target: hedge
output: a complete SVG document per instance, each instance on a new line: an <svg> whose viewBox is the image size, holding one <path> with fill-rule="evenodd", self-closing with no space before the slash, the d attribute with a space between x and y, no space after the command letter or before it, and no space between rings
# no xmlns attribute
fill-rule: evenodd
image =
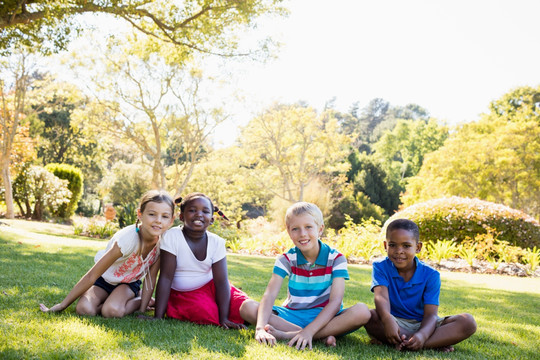
<svg viewBox="0 0 540 360"><path fill-rule="evenodd" d="M396 213L387 220L383 228L384 233L388 223L395 219L404 218L415 221L419 227L422 241L429 241L436 242L440 240L452 240L459 243L467 239L475 239L478 234L485 234L489 232L495 235L498 240L506 241L513 245L526 248L540 247L540 223L530 216L523 212L503 205L477 199L463 198L454 196L449 198L436 199L412 205Z"/></svg>
<svg viewBox="0 0 540 360"><path fill-rule="evenodd" d="M70 218L74 213L77 207L77 205L82 196L83 188L83 176L81 170L71 165L51 163L46 165L45 168L59 178L68 180L68 188L72 193L69 203L61 205L53 214L64 219Z"/></svg>

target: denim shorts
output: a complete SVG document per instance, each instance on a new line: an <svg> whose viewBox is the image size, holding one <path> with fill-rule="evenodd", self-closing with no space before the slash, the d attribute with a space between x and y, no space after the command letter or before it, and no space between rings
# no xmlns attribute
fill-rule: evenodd
<svg viewBox="0 0 540 360"><path fill-rule="evenodd" d="M142 282L139 280L129 283L120 283L116 285L113 285L104 280L101 276L95 281L94 285L99 287L106 291L110 295L114 289L121 285L127 285L134 293L136 297L139 295L140 287Z"/></svg>
<svg viewBox="0 0 540 360"><path fill-rule="evenodd" d="M274 314L287 321L301 327L301 328L305 328L309 324L316 318L323 309L323 307L318 307L309 309L305 309L295 310L280 306L273 306L272 310ZM343 309L341 309L336 315L336 316L342 313Z"/></svg>

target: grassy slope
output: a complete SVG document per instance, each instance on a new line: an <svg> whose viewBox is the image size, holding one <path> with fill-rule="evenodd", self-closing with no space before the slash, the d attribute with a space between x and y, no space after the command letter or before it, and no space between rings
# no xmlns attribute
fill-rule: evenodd
<svg viewBox="0 0 540 360"><path fill-rule="evenodd" d="M485 358L518 359L537 358L537 340L540 336L540 279L520 279L498 276L443 273L440 314L445 315L468 311L475 315L478 323L478 331L472 338L456 346L456 353L442 354L432 351L423 351L419 353L400 353L383 346L369 345L364 328L341 339L336 349L328 349L318 343L312 352L298 352L282 344L270 349L255 343L253 327L243 331L227 331L211 326L201 326L173 321L145 321L130 317L122 319L110 319L82 317L75 315L73 305L62 314L41 314L38 308L40 301L50 305L60 301L92 264L95 251L106 244L101 241L65 238L65 228L40 226L39 235L25 234L18 230L21 224L12 223L13 227L0 226L0 358L108 358L112 359L131 358L190 358L303 359L404 358L426 359L430 358L471 359ZM257 257L228 255L230 280L258 301L262 297L273 263L273 259ZM345 305L350 306L359 300L373 307L373 299L369 289L371 269L364 266L349 266L351 279L347 284ZM25 230L33 229L32 225L24 225ZM61 236L45 236L45 232ZM286 296L283 290L280 301Z"/></svg>

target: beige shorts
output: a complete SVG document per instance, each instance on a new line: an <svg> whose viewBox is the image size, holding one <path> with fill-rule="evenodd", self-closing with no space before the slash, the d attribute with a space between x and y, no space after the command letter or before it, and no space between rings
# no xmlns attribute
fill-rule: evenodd
<svg viewBox="0 0 540 360"><path fill-rule="evenodd" d="M420 328L421 324L421 322L413 319L408 319L400 318L393 316L393 317L396 321L399 327L407 331L408 332L413 333L417 332ZM436 324L436 328L441 326L443 322L448 316L444 317L438 317Z"/></svg>

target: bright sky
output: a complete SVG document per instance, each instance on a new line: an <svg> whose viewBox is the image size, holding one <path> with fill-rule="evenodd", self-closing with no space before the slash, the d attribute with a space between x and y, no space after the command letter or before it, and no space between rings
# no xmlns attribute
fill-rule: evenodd
<svg viewBox="0 0 540 360"><path fill-rule="evenodd" d="M244 102L228 101L227 109L231 114L231 119L216 130L215 145L222 146L233 144L238 134L238 128L275 101L292 103L303 100L320 110L328 99L335 97L337 110L347 111L356 100L362 109L373 98L380 97L394 105L419 104L428 110L432 116L451 124L477 120L480 113L487 111L489 102L518 86L540 86L540 0L456 0L452 1L428 0L290 0L285 2L291 11L288 18L263 21L257 33L245 35L259 37L265 34L282 43L276 59L262 63L235 60L227 62L225 70L234 75L223 97L237 91L244 97ZM103 24L97 27L103 30L109 25Z"/></svg>
<svg viewBox="0 0 540 360"><path fill-rule="evenodd" d="M497 0L459 0L455 1L417 0L381 0L375 1L353 0L294 0L289 2L291 13L287 19L271 21L261 28L283 44L277 55L278 59L265 64L243 64L236 66L240 73L236 83L247 99L244 109L237 112L234 117L235 124L229 124L219 132L225 145L232 142L232 129L250 120L250 111L256 114L274 101L295 102L302 99L321 110L325 102L335 96L337 108L345 112L353 102L359 101L362 108L374 97L382 97L393 105L416 103L427 109L432 116L451 124L477 120L480 113L486 112L489 103L515 87L525 85L540 86L540 1L532 0L501 1Z"/></svg>

